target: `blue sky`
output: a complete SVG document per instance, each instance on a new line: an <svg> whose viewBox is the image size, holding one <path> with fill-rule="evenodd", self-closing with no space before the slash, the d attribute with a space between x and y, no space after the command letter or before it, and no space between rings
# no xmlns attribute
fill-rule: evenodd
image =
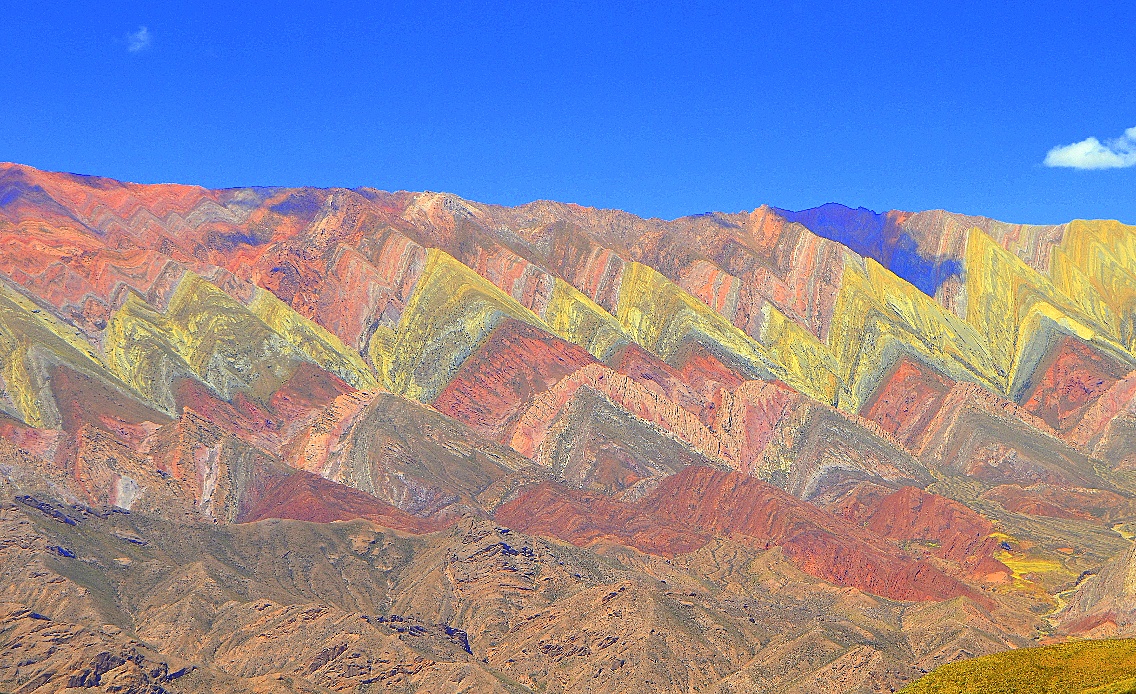
<svg viewBox="0 0 1136 694"><path fill-rule="evenodd" d="M1136 223L1136 138L1136 90L1133 86L1136 16L1128 3L1043 5L1035 3L744 3L567 3L371 3L296 4L58 3L46 8L14 3L5 8L0 84L0 160L142 182L176 181L211 186L311 184L450 191L475 200L509 205L546 197L667 218L713 210L738 211L765 203L795 210L831 201L879 210L939 208L1034 224L1100 216ZM1086 170L1044 165L1052 162L1111 166Z"/></svg>

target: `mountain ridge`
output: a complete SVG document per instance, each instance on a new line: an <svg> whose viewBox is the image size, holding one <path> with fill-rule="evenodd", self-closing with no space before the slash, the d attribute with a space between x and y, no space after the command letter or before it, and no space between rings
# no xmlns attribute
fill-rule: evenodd
<svg viewBox="0 0 1136 694"><path fill-rule="evenodd" d="M269 187L221 189L135 184L0 164L0 482L11 522L34 525L39 544L66 548L49 518L101 547L114 513L203 537L219 528L284 523L300 537L324 537L323 525L385 528L412 537L423 584L372 565L413 604L424 635L441 624L469 633L468 662L441 641L423 641L399 686L420 687L455 668L520 691L587 683L590 691L614 691L647 671L683 691L823 689L833 668L852 667L855 691L884 691L941 662L1055 638L1129 635L1127 619L1089 618L1063 605L1112 605L1117 580L1081 583L1077 578L1121 562L1136 526L1136 228L1105 219L1046 226L1015 225L940 211L875 213L832 205L796 213L772 208L659 220L545 200L516 207L485 205L444 193ZM544 560L530 564L527 583L481 612L442 548L466 526L497 534L484 585L513 574L536 542L563 548L595 571L595 590L625 581L660 612L640 613L625 635L634 642L673 617L726 654L709 675L676 661L599 666L601 648L566 623L531 636L520 596L551 575L554 586L572 578ZM46 565L72 590L141 585L143 564L68 549ZM238 668L220 648L198 663L221 679L287 674L313 686L364 691L302 674L354 658L351 648L288 665L259 655ZM128 634L182 633L177 612L112 591L75 628L114 613ZM736 599L750 605L774 584L780 596L762 650L741 645ZM609 630L620 621L556 588L540 608ZM849 625L839 638L824 624L833 609L856 624L863 600L890 616L871 628ZM695 585L696 619L651 577L665 566L668 578ZM298 606L312 595L245 588L244 598ZM55 614L54 599L31 592L9 614ZM960 616L938 630L920 617L939 608ZM448 615L416 594L415 586L456 603ZM322 609L353 611L350 601L321 592ZM305 651L303 629L282 628L279 637ZM238 591L237 575L225 573L210 590ZM180 653L185 645L166 639L149 647ZM778 622L777 609L801 615L797 623ZM939 643L932 658L916 641Z"/></svg>

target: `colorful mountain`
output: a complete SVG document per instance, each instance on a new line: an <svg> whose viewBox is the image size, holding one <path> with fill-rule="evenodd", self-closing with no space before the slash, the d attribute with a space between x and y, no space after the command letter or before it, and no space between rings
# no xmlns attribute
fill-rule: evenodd
<svg viewBox="0 0 1136 694"><path fill-rule="evenodd" d="M0 164L0 514L9 543L1 546L0 682L24 692L119 685L118 691L823 691L894 691L942 664L1066 638L1136 636L1130 573L1136 518L1136 228L1098 219L1053 226L1016 225L941 211L879 213L833 205L796 212L769 207L666 221L542 200L510 209L444 194L307 188L225 188L134 184Z"/></svg>

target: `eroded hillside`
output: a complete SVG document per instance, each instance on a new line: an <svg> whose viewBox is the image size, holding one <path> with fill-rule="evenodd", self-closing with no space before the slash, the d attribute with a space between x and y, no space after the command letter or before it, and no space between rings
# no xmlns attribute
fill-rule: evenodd
<svg viewBox="0 0 1136 694"><path fill-rule="evenodd" d="M545 201L508 209L441 194L335 189L224 189L134 184L4 165L0 169L0 464L3 479L5 650L0 679L28 691L56 691L76 668L91 671L70 686L109 686L120 678L136 691L831 691L891 691L943 663L1054 639L1135 634L1127 576L1136 514L1136 228L1102 220L1036 228L938 211L875 213L832 205L797 213L771 208L666 221Z"/></svg>

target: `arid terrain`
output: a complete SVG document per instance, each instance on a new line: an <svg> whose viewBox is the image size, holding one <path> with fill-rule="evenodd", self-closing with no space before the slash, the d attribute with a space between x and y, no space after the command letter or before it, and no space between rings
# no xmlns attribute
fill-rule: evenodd
<svg viewBox="0 0 1136 694"><path fill-rule="evenodd" d="M0 692L112 691L119 692L894 692L943 664L1067 640L1136 637L1136 227L1104 220L1031 227L941 211L876 213L832 204L799 213L770 207L667 221L547 201L511 208L476 203L447 194L304 188L207 189L178 185L141 185L1 164L0 189Z"/></svg>

